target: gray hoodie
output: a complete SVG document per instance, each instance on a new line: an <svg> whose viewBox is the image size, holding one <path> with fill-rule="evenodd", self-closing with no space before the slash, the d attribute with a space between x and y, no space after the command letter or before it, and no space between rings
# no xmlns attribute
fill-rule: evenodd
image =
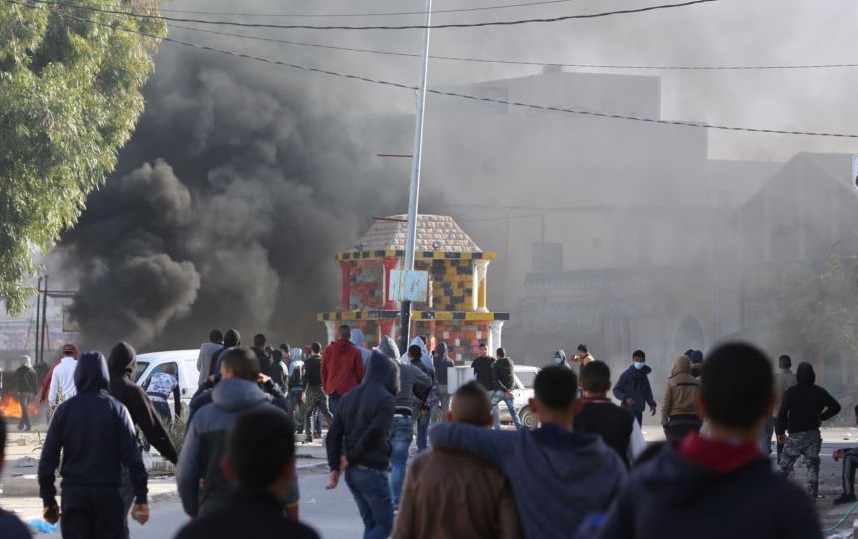
<svg viewBox="0 0 858 539"><path fill-rule="evenodd" d="M234 488L224 476L221 467L221 458L225 456L227 434L239 413L262 407L276 408L268 397L255 382L236 378L221 380L212 391L212 403L204 406L196 413L188 427L177 467L176 479L183 508L188 515L195 517L206 507L216 505L209 502L220 500L230 494ZM199 480L204 478L205 486L200 494Z"/></svg>

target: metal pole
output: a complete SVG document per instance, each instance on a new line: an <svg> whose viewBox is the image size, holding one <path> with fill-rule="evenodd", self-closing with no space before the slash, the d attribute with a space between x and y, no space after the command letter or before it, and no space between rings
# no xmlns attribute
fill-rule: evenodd
<svg viewBox="0 0 858 539"><path fill-rule="evenodd" d="M41 333L40 362L44 362L45 342L46 333L47 329L46 318L47 301L48 293L48 277L47 274L44 278L44 294L42 300L42 326Z"/></svg>
<svg viewBox="0 0 858 539"><path fill-rule="evenodd" d="M410 271L414 270L420 179L422 160L422 147L424 124L426 93L426 86L428 75L430 35L432 0L426 0L425 7L425 24L421 74L418 92L417 109L410 188L407 233L405 256L405 270ZM403 300L401 304L401 315L400 342L403 352L407 352L408 340L410 329L411 301Z"/></svg>
<svg viewBox="0 0 858 539"><path fill-rule="evenodd" d="M37 290L38 294L36 300L36 308L37 306L35 330L33 333L35 345L34 361L39 364L39 341L41 317L41 299L42 277L39 277L38 281Z"/></svg>

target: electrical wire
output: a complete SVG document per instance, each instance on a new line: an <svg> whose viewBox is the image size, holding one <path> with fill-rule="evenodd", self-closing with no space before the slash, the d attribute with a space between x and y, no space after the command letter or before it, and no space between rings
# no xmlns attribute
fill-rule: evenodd
<svg viewBox="0 0 858 539"><path fill-rule="evenodd" d="M559 112L580 116L606 118L642 122L655 124L704 128L725 131L844 138L858 139L858 134L821 132L730 126L685 121L645 118L627 115L580 110L483 97L436 89L425 89L429 93L472 101L483 102L536 110ZM321 68L292 63L214 47L187 42L173 38L159 36L141 31L83 18L68 14L54 13L59 16L106 27L127 33L143 35L169 43L274 65L341 78L412 91L418 90L418 88L407 84L377 79L365 76L338 72ZM1 0L9 3L18 5L34 10L38 8L22 1L14 0Z"/></svg>
<svg viewBox="0 0 858 539"><path fill-rule="evenodd" d="M481 63L548 67L601 69L629 70L690 71L712 70L717 71L742 70L791 70L814 69L850 68L858 67L858 63L795 64L767 65L709 65L691 66L657 65L602 64L584 63L569 63L526 61L435 55L430 55L431 59L439 60ZM273 38L243 34L238 34L181 25L170 25L170 28L185 30L208 34L266 42L313 48L411 58L422 58L421 54L396 51L347 47Z"/></svg>
<svg viewBox="0 0 858 539"><path fill-rule="evenodd" d="M358 26L339 26L289 25L266 23L251 23L231 21L217 21L185 18L169 17L158 15L135 13L118 10L113 10L49 0L27 0L32 3L45 4L107 14L129 16L137 18L211 25L256 28L317 30L397 30L467 28L522 25L533 23L551 23L569 20L599 18L616 15L639 13L717 2L722 0L690 0L682 3L672 4L664 4L639 8L578 15L569 15L556 17L470 23L453 23L428 26L424 25Z"/></svg>
<svg viewBox="0 0 858 539"><path fill-rule="evenodd" d="M252 13L248 12L240 13L181 10L161 8L161 12L194 14L199 15L210 15L279 18L331 18L364 17L398 16L411 15L425 15L424 11L381 12L369 13L310 14L259 13ZM432 11L432 15L450 13L474 12L507 9L576 2L581 0L540 0L542 1L464 8L442 9Z"/></svg>
<svg viewBox="0 0 858 539"><path fill-rule="evenodd" d="M833 526L822 530L823 533L830 533L838 529L855 510L858 506L858 501L851 506L851 507L841 519Z"/></svg>

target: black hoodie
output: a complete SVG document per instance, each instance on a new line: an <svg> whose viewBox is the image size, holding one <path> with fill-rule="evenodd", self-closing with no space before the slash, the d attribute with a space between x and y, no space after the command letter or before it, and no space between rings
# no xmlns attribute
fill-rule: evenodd
<svg viewBox="0 0 858 539"><path fill-rule="evenodd" d="M782 436L787 430L791 434L819 429L822 421L828 420L840 412L842 406L823 388L815 385L815 373L812 366L808 362L803 362L798 365L796 373L797 384L787 389L783 396L777 418L776 433Z"/></svg>
<svg viewBox="0 0 858 539"><path fill-rule="evenodd" d="M178 457L175 447L145 391L130 378L136 370L136 352L130 344L121 341L111 351L108 361L110 375L109 388L110 394L127 407L132 421L143 433L151 445L155 447L166 460L176 464Z"/></svg>
<svg viewBox="0 0 858 539"><path fill-rule="evenodd" d="M63 454L60 471L65 496L70 496L75 487L82 489L116 488L117 494L121 483L121 465L129 468L137 504L147 503L147 475L129 415L122 403L108 394L108 372L104 356L98 352L87 352L80 357L74 375L77 394L57 407L45 439L38 468L40 495L46 507L56 505L55 471L60 464L60 450Z"/></svg>
<svg viewBox="0 0 858 539"><path fill-rule="evenodd" d="M346 456L350 466L361 465L376 469L388 469L390 464L391 446L388 440L388 434L395 408L395 396L399 391L399 364L379 351L374 351L367 365L367 371L361 384L349 391L342 397L327 436L326 443L330 470L340 470L340 456Z"/></svg>

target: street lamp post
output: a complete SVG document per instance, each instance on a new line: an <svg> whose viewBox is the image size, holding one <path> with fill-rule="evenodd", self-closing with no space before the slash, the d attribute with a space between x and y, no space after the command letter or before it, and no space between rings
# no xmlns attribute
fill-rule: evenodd
<svg viewBox="0 0 858 539"><path fill-rule="evenodd" d="M425 24L421 75L418 91L417 108L412 166L410 187L407 232L405 251L405 271L414 271L420 178L422 159L422 147L424 124L426 93L426 86L428 74L431 16L432 0L426 0L425 9ZM410 333L411 301L403 298L401 302L400 325L400 345L404 352L407 352L408 340Z"/></svg>

